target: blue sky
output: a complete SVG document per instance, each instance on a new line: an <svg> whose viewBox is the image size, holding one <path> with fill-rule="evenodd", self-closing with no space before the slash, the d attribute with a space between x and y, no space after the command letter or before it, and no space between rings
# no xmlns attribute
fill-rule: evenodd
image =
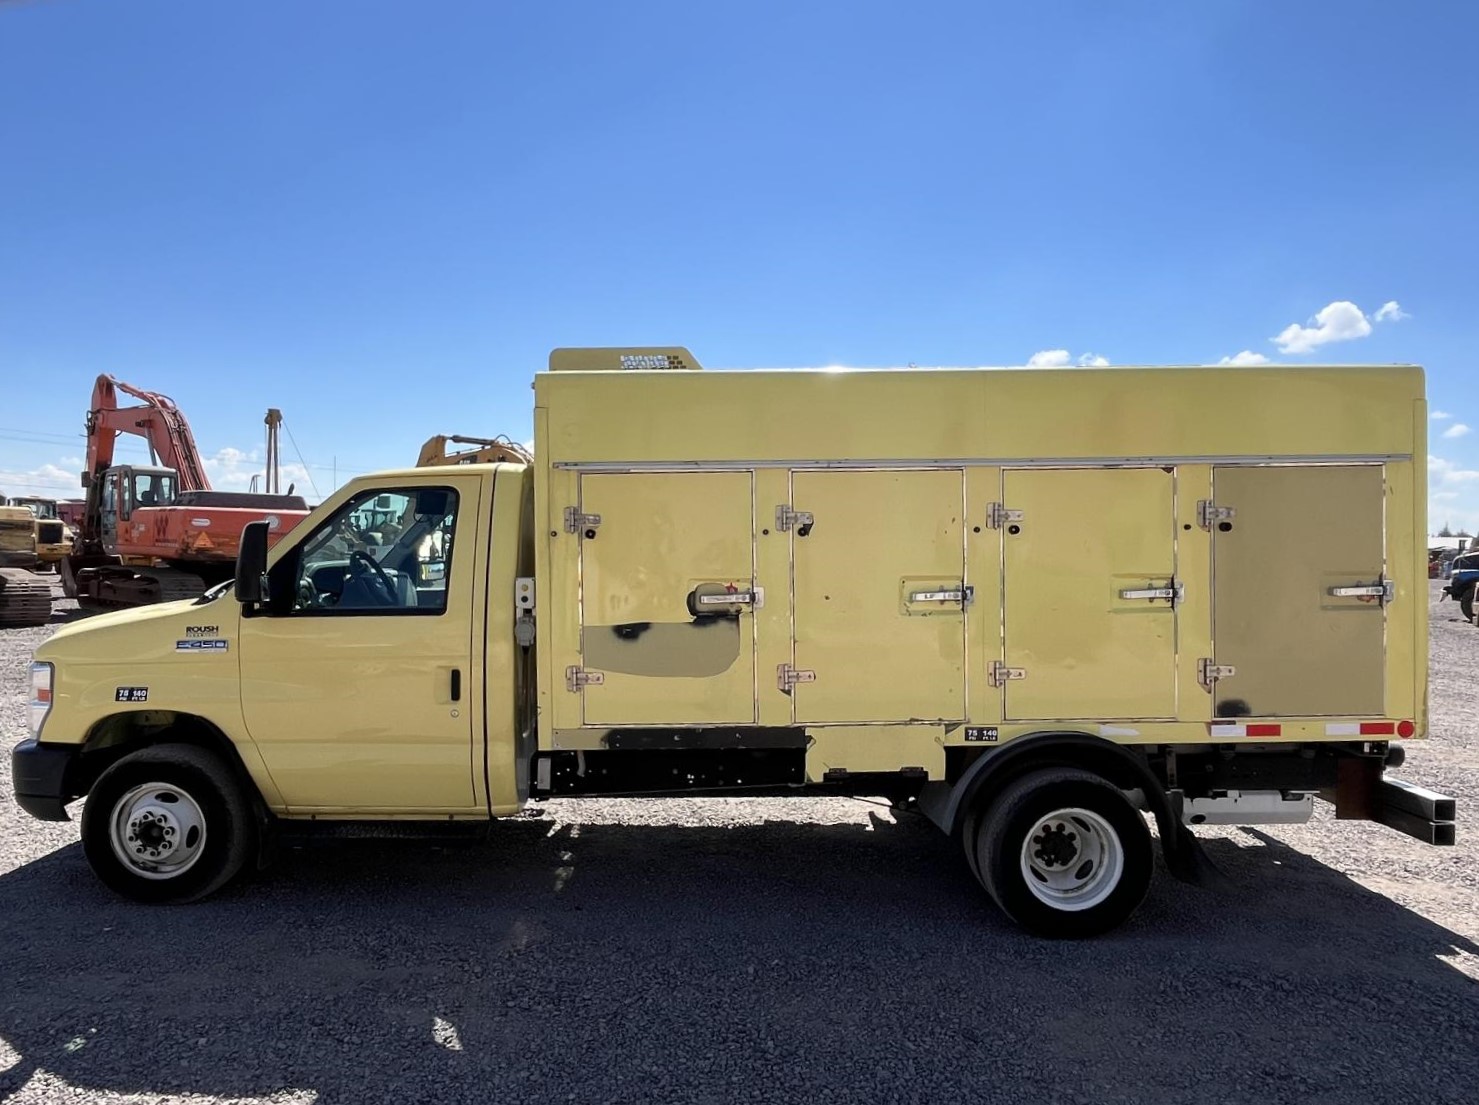
<svg viewBox="0 0 1479 1105"><path fill-rule="evenodd" d="M528 436L531 375L557 344L686 344L708 367L843 364L1022 364L1030 359L1207 364L1245 352L1294 363L1415 361L1428 366L1433 421L1433 520L1479 530L1479 274L1479 66L1479 6L1467 4L1034 2L785 4L196 3L0 0L0 489L75 491L82 415L98 371L176 397L222 485L238 486L260 462L262 412L280 406L319 493L350 473L410 462L432 432Z"/></svg>

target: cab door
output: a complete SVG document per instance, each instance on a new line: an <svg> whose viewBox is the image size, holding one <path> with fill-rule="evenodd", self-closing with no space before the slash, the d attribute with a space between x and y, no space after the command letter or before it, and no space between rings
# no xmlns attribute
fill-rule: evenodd
<svg viewBox="0 0 1479 1105"><path fill-rule="evenodd" d="M1005 717L1014 720L1089 719L1164 719L1176 716L1176 626L1177 622L1176 537L1173 473L1160 468L1007 470L1003 475L1003 503L1020 517L1004 517L1004 662L996 680L1005 688Z"/></svg>
<svg viewBox="0 0 1479 1105"><path fill-rule="evenodd" d="M102 474L103 486L101 490L100 515L100 530L102 543L105 550L116 552L118 545L118 529L120 506L120 491L128 485L118 469L109 469Z"/></svg>
<svg viewBox="0 0 1479 1105"><path fill-rule="evenodd" d="M472 724L483 708L480 658L474 655L474 611L486 602L487 539L478 537L491 513L491 479L437 469L432 475L359 492L277 559L269 573L270 607L241 618L239 639L242 709L246 726L286 804L293 810L409 814L465 812L475 809L473 771L481 768ZM364 523L370 505L388 496L401 520L401 531L390 547Z"/></svg>

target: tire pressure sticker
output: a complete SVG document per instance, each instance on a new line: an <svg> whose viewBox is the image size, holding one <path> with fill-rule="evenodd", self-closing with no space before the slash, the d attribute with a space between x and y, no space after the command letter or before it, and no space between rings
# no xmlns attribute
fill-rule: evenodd
<svg viewBox="0 0 1479 1105"><path fill-rule="evenodd" d="M967 726L965 732L965 739L970 742L996 742L998 738L998 727L981 727Z"/></svg>
<svg viewBox="0 0 1479 1105"><path fill-rule="evenodd" d="M117 687L115 693L115 702L122 703L140 703L147 702L149 691L147 687Z"/></svg>

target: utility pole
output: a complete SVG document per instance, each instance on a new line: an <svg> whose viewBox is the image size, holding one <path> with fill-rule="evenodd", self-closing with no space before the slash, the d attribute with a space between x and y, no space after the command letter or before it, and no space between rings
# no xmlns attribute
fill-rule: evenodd
<svg viewBox="0 0 1479 1105"><path fill-rule="evenodd" d="M282 415L279 409L269 407L264 421L267 428L266 485L266 493L271 494L281 494L280 477L279 428L282 422Z"/></svg>

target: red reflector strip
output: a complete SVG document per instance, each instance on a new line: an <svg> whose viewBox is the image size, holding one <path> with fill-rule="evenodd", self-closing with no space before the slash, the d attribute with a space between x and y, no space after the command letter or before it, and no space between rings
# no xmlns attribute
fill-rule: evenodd
<svg viewBox="0 0 1479 1105"><path fill-rule="evenodd" d="M1359 727L1359 734L1363 736L1370 736L1393 735L1396 731L1396 723L1388 721L1383 722L1362 722Z"/></svg>
<svg viewBox="0 0 1479 1105"><path fill-rule="evenodd" d="M1281 735L1281 724L1247 724L1246 729L1246 735L1250 737L1276 737Z"/></svg>
<svg viewBox="0 0 1479 1105"><path fill-rule="evenodd" d="M37 688L35 692L35 701L39 704L50 704L52 700L52 692L50 688Z"/></svg>

